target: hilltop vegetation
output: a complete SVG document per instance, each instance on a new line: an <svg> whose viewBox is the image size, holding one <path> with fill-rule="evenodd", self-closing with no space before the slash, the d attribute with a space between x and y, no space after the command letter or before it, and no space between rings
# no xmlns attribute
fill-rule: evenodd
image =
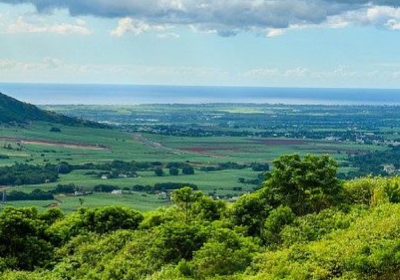
<svg viewBox="0 0 400 280"><path fill-rule="evenodd" d="M389 179L368 177L351 181L341 181L336 178L337 163L327 156L308 156L303 158L294 155L282 157L274 163L274 168L258 191L241 197L237 202L231 204L210 198L188 187L175 190L172 196L173 206L143 214L130 208L113 206L93 209L82 208L67 216L55 208L40 213L34 208L5 208L0 213L0 280L53 280L76 279L98 280L143 279L150 280L173 279L189 280L206 279L222 280L295 279L399 279L400 260L398 256L400 245L400 178Z"/></svg>
<svg viewBox="0 0 400 280"><path fill-rule="evenodd" d="M37 121L43 121L51 123L69 125L79 125L98 126L102 126L94 122L84 121L84 120L66 116L52 112L43 110L33 105L27 103L21 102L4 94L0 93L0 124L26 124L30 122Z"/></svg>

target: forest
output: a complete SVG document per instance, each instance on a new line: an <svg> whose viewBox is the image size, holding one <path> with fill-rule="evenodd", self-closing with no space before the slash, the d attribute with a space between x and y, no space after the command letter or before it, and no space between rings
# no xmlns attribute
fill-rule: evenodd
<svg viewBox="0 0 400 280"><path fill-rule="evenodd" d="M250 279L400 279L400 273L400 178L367 177L344 182L337 178L338 164L332 157L308 155L303 157L296 154L283 156L274 161L272 171L267 173L261 187L255 192L241 196L235 203L214 199L188 187L176 189L172 194L172 205L148 212L140 212L126 206L112 206L92 208L81 208L67 215L56 208L40 211L36 207L20 208L6 207L0 213L0 280L33 280L96 279L100 280L141 279L151 280L172 279L190 280L199 279L231 280ZM71 188L60 185L59 190Z"/></svg>

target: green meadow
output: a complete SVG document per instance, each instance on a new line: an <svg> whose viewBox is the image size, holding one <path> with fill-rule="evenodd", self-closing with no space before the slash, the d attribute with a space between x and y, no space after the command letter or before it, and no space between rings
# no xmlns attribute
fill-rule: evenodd
<svg viewBox="0 0 400 280"><path fill-rule="evenodd" d="M171 162L187 163L194 167L196 174L171 176L168 169L164 169L164 176L159 177L152 171L138 171L135 178L102 179L96 176L86 174L86 170L76 170L68 174L62 174L57 182L35 185L24 185L16 187L5 187L8 191L14 189L30 192L35 189L52 190L59 184L74 184L78 187L90 191L97 185L105 184L122 188L131 188L136 185L151 185L169 182L195 185L206 194L237 197L244 193L253 191L257 186L249 183L239 183L237 179L255 180L260 174L249 167L244 169L230 169L206 172L201 170L202 167L215 166L221 163L233 162L238 164L267 163L271 165L274 160L284 154L329 154L340 163L339 172L345 174L358 171L348 161L352 155L388 150L387 145L368 143L358 143L351 138L356 133L346 120L347 127L332 125L329 118L318 124L321 116L329 116L333 120L342 114L346 115L347 108L325 107L308 107L235 105L204 105L199 107L188 105L142 105L138 106L49 106L45 108L69 115L103 122L114 119L121 123L125 120L126 124L104 128L95 128L77 125L71 126L42 122L33 122L23 125L0 125L0 166L24 163L37 165L54 164L66 162L72 165L108 163L116 160L142 162L161 162L165 165ZM170 203L154 194L132 192L128 194L117 195L96 193L83 197L83 205L89 207L103 205L129 205L140 210L150 210ZM82 202L75 196L57 196L55 201L21 201L8 203L15 206L36 205L42 209L57 206L68 212L78 209ZM362 133L391 140L396 139L397 131L386 127L375 129L376 125L367 126L371 121L367 118L362 128L358 128L357 133ZM328 141L323 137L338 134L349 135L349 141ZM348 114L348 118L358 117L355 109ZM51 132L52 127L57 127L61 132ZM312 133L309 139L306 133ZM297 135L296 139L289 135Z"/></svg>

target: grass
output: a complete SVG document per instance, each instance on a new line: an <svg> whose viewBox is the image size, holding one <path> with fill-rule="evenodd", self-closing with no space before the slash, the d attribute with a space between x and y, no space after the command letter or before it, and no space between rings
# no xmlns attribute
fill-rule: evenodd
<svg viewBox="0 0 400 280"><path fill-rule="evenodd" d="M138 172L139 176L138 178L122 178L105 180L85 175L87 171L83 170L74 171L66 175L61 175L59 182L45 184L33 185L29 185L18 187L18 190L29 192L37 188L45 190L49 190L53 189L59 184L72 184L91 190L94 186L102 184L113 185L122 188L127 187L131 187L135 185L153 185L157 183L167 182L190 183L197 185L199 189L207 193L215 190L217 194L225 195L232 192L233 187L242 187L244 191L251 191L254 185L245 185L237 182L239 177L248 178L252 179L256 178L258 173L253 171L250 169L245 169L243 170L229 170L206 172L197 171L194 175L182 175L174 176L166 175L161 177L155 176L154 172L148 171ZM165 170L165 174L169 171Z"/></svg>
<svg viewBox="0 0 400 280"><path fill-rule="evenodd" d="M74 148L62 146L48 146L41 144L19 144L14 141L0 141L0 154L9 156L9 159L0 159L0 165L8 165L18 162L27 162L31 164L38 164L55 163L65 161L73 164L109 162L113 160L136 161L160 161L164 163L173 162L189 162L196 167L196 174L190 176L186 175L157 177L152 171L138 172L139 178L127 178L104 180L84 174L88 171L75 171L67 175L61 175L59 182L48 184L22 186L17 189L29 192L36 188L47 190L52 189L58 184L66 184L73 183L78 186L90 189L99 184L108 184L117 186L121 188L137 185L153 185L157 183L168 182L191 183L197 185L199 189L206 193L214 192L219 195L231 194L236 196L253 189L254 185L246 185L238 183L238 178L254 179L259 174L249 168L242 170L228 170L209 172L203 172L199 170L201 166L231 161L240 163L271 162L283 154L299 153L303 155L311 153L324 154L330 154L340 162L347 160L347 152L362 150L380 150L386 148L377 146L323 141L309 141L302 144L289 144L269 145L261 143L255 143L252 138L240 137L184 137L159 135L146 133L142 134L142 139L135 138L133 134L117 129L101 129L81 127L70 127L60 125L61 133L56 133L48 131L53 125L45 123L35 123L24 127L16 127L0 126L0 137L10 137L91 145L107 146L108 150L94 150L86 148ZM140 210L150 210L166 204L155 195L144 195L140 193L127 194L119 196L108 194L95 194L84 197L84 206L91 207L107 205L128 205ZM67 212L75 210L80 206L78 197L60 197L60 208ZM19 207L35 205L42 209L47 208L52 201L19 201L8 204ZM12 149L2 149L2 147L11 143ZM233 191L234 187L242 187L243 191ZM347 173L352 168L344 168L340 170ZM164 170L167 175L169 170Z"/></svg>
<svg viewBox="0 0 400 280"><path fill-rule="evenodd" d="M128 206L141 211L149 211L160 207L169 205L170 202L155 195L150 195L134 192L130 194L117 195L102 193L95 193L91 195L79 197L75 196L68 196L62 197L58 196L57 200L51 201L16 201L8 202L5 204L0 204L0 209L7 206L20 207L25 207L36 206L39 210L43 211L55 206L61 209L62 211L67 213L72 212L83 206L84 207L92 208L113 205L121 205ZM81 205L79 198L83 199L83 204Z"/></svg>

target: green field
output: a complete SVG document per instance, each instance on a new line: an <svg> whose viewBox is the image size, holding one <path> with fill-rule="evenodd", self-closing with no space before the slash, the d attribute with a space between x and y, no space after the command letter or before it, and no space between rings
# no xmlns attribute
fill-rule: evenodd
<svg viewBox="0 0 400 280"><path fill-rule="evenodd" d="M132 192L131 194L117 195L105 193L94 193L94 194L82 197L70 196L57 196L55 201L18 201L8 202L5 204L0 204L0 209L6 206L22 207L37 206L40 211L53 207L59 207L62 211L67 213L75 211L81 206L88 207L98 207L112 205L123 205L131 207L141 211L148 211L153 210L159 207L168 206L171 202L154 195L150 195ZM79 198L83 199L83 204L81 205Z"/></svg>
<svg viewBox="0 0 400 280"><path fill-rule="evenodd" d="M250 167L243 169L231 169L206 172L200 168L231 162L240 164L267 163L271 165L274 160L284 154L328 154L334 157L340 165L339 171L344 174L358 171L348 161L352 155L380 151L385 151L390 148L383 141L397 139L397 129L383 126L379 127L379 117L373 118L365 112L361 119L356 108L324 107L312 106L307 107L239 105L205 105L199 107L188 105L144 105L140 106L50 106L46 108L74 116L83 117L96 121L116 120L125 124L108 128L94 128L83 126L69 126L39 122L22 125L0 125L0 166L24 163L39 165L67 162L72 165L108 163L117 160L129 162L160 162L165 165L171 162L187 163L195 168L195 175L169 176L168 169L164 170L165 176L159 177L152 171L137 171L137 178L123 178L103 180L98 177L89 175L83 170L77 170L65 175L60 175L59 181L53 183L7 187L8 191L14 188L27 192L37 189L51 190L59 184L74 184L79 187L91 191L95 185L105 184L125 188L131 188L136 185L153 185L166 182L196 184L205 194L212 193L218 196L239 196L244 193L253 191L256 185L239 183L237 179L256 180L260 172L253 171ZM145 210L153 209L168 203L155 195L134 192L130 194L116 195L96 193L84 197L84 205L90 207L100 205L122 204ZM78 197L57 197L57 201L36 201L10 202L11 205L21 206L34 204L43 209L56 205L66 211L72 211L80 206ZM342 141L326 140L331 135L342 135ZM333 124L337 118L341 118L344 126ZM56 125L62 132L49 132ZM372 110L372 116L378 116L379 108ZM361 142L355 141L360 137L364 140ZM356 128L357 121L360 127Z"/></svg>

